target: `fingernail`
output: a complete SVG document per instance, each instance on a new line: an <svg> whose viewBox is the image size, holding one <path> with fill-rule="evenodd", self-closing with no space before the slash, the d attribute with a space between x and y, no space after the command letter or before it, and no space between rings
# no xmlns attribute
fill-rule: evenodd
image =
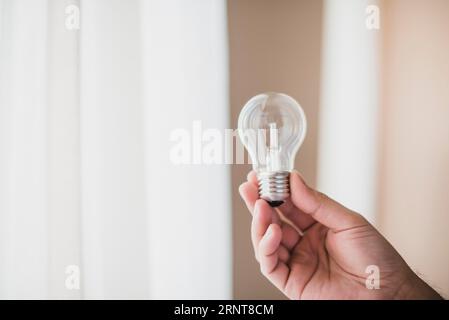
<svg viewBox="0 0 449 320"><path fill-rule="evenodd" d="M272 232L273 233L271 225L270 225L267 230L266 235L267 236L271 236Z"/></svg>
<svg viewBox="0 0 449 320"><path fill-rule="evenodd" d="M242 190L244 183L243 183L239 186L238 191L239 189L239 193L242 197Z"/></svg>
<svg viewBox="0 0 449 320"><path fill-rule="evenodd" d="M293 168L292 172L298 175L298 176L305 185L305 181L303 176L298 170L294 169Z"/></svg>

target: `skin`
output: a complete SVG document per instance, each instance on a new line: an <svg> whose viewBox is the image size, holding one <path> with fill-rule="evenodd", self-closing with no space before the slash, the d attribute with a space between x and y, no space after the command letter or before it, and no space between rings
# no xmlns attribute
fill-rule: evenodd
<svg viewBox="0 0 449 320"><path fill-rule="evenodd" d="M350 210L326 196L307 186L300 174L294 171L290 176L291 198L279 207L284 217L303 231L304 235L300 236L293 226L281 218L275 209L271 208L265 200L259 199L256 173L250 172L246 182L241 185L239 189L241 195L252 215L251 236L256 258L260 265L261 273L290 299L442 299L439 295L413 272L399 254L377 230L361 215ZM379 267L380 289L368 289L366 285L368 274L365 269L372 264Z"/></svg>

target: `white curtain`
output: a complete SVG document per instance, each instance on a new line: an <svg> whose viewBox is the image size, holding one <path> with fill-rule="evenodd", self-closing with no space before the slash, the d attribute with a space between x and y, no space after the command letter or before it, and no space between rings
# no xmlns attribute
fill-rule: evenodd
<svg viewBox="0 0 449 320"><path fill-rule="evenodd" d="M193 121L201 120L204 127L228 128L226 5L224 0L131 0L0 0L0 298L231 298L231 268L230 184L228 168L221 166L176 165L170 162L170 132L179 128L191 130ZM66 28L67 17L74 13L73 8L80 8L80 29ZM80 290L67 286L67 279L74 274L70 266L80 267Z"/></svg>
<svg viewBox="0 0 449 320"><path fill-rule="evenodd" d="M378 118L380 102L380 74L380 29L370 28L371 19L378 19L381 26L380 16L374 16L382 1L376 0L365 1L355 0L324 0L321 93L318 153L318 188L352 209L362 213L371 222L376 223L378 140Z"/></svg>

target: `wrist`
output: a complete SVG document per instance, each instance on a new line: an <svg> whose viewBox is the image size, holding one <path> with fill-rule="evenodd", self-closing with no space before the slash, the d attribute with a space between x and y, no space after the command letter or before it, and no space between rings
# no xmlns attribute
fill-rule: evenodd
<svg viewBox="0 0 449 320"><path fill-rule="evenodd" d="M408 275L403 283L399 288L394 298L398 300L441 300L442 298L436 291L410 270Z"/></svg>

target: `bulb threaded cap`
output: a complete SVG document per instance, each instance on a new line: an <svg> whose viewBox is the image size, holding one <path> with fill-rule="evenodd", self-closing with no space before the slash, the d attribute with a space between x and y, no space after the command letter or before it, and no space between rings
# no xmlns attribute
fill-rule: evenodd
<svg viewBox="0 0 449 320"><path fill-rule="evenodd" d="M290 172L284 171L279 171L275 172L266 172L258 174L259 194L260 198L266 200L272 207L276 207L280 205L289 197L290 193L289 180Z"/></svg>

